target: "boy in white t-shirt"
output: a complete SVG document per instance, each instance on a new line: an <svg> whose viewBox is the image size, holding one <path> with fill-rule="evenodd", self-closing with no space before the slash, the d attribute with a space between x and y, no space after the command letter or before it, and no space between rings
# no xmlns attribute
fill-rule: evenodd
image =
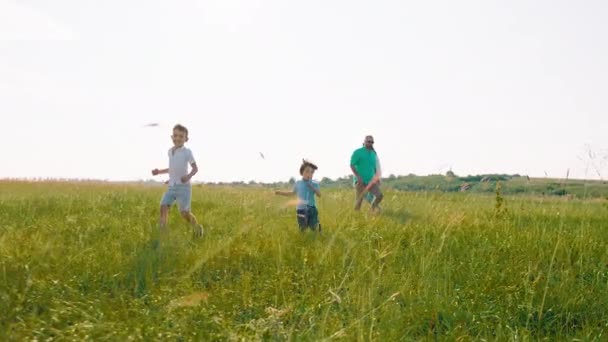
<svg viewBox="0 0 608 342"><path fill-rule="evenodd" d="M152 170L152 175L169 174L168 188L163 197L160 204L160 219L159 221L161 228L165 228L167 223L167 218L170 207L177 200L182 217L192 226L195 237L201 237L203 234L203 227L197 222L196 218L191 212L191 196L192 190L190 180L198 171L196 162L190 149L186 148L184 145L188 140L188 129L180 124L174 125L172 138L174 146L168 151L169 163L169 168L160 170L156 169ZM188 163L191 167L191 171L188 173Z"/></svg>

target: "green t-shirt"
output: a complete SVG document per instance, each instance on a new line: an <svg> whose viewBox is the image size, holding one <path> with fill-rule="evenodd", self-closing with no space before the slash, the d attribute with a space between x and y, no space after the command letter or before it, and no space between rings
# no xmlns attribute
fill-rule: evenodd
<svg viewBox="0 0 608 342"><path fill-rule="evenodd" d="M361 177L364 183L367 184L372 180L375 175L376 171L376 158L377 160L376 152L368 149L364 147L361 147L353 152L351 159L351 165L354 166L357 171Z"/></svg>

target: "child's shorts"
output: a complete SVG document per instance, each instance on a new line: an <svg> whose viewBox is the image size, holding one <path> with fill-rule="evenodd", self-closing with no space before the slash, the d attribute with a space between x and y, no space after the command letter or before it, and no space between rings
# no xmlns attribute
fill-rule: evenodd
<svg viewBox="0 0 608 342"><path fill-rule="evenodd" d="M172 206L175 201L177 201L179 208L180 212L190 211L191 203L191 196L192 190L190 184L177 184L169 186L167 190L162 198L160 205L163 206Z"/></svg>
<svg viewBox="0 0 608 342"><path fill-rule="evenodd" d="M297 209L297 219L298 225L301 230L305 230L306 228L310 228L313 230L320 226L318 216L318 211L316 207L312 206L305 207L307 208Z"/></svg>

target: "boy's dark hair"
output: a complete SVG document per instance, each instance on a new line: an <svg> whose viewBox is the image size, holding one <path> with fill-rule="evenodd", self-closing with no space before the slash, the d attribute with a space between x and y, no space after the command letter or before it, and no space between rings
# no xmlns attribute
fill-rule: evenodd
<svg viewBox="0 0 608 342"><path fill-rule="evenodd" d="M180 124L176 124L173 128L173 130L177 130L185 133L186 137L188 137L188 129L184 126Z"/></svg>
<svg viewBox="0 0 608 342"><path fill-rule="evenodd" d="M303 175L304 170L308 167L310 167L314 170L317 170L318 168L315 164L311 162L304 159L303 158L302 164L300 168L300 175Z"/></svg>

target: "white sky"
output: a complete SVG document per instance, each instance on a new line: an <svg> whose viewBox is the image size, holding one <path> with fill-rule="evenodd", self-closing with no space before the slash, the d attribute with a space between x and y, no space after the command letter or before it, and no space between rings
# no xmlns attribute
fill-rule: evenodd
<svg viewBox="0 0 608 342"><path fill-rule="evenodd" d="M249 0L177 1L0 0L0 177L74 177L125 180L151 178L150 169L166 166L172 124L183 123L191 130L190 145L201 169L196 181L245 180L284 180L296 175L303 156L318 162L317 178L347 175L351 151L360 146L365 134L373 133L385 175L442 173L451 168L460 175L496 172L563 177L570 168L570 177L599 177L580 160L587 144L596 150L608 148L608 1L503 0L460 1ZM160 122L160 127L142 128L150 122Z"/></svg>

